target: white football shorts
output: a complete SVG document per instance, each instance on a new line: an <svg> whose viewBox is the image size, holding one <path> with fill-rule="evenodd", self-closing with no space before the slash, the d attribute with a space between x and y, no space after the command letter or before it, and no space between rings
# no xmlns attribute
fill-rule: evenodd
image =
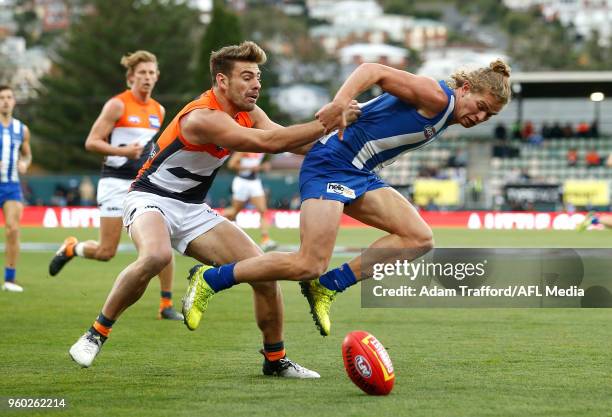
<svg viewBox="0 0 612 417"><path fill-rule="evenodd" d="M233 179L232 186L232 198L238 201L245 202L249 200L253 197L259 197L265 195L261 180L259 178L251 180L242 178L237 176Z"/></svg>
<svg viewBox="0 0 612 417"><path fill-rule="evenodd" d="M129 227L137 217L146 212L159 212L163 216L170 235L172 247L183 255L189 243L213 228L222 222L227 220L218 214L205 203L198 204L186 203L176 199L169 198L146 192L134 191L128 193L123 212L123 224L130 232Z"/></svg>

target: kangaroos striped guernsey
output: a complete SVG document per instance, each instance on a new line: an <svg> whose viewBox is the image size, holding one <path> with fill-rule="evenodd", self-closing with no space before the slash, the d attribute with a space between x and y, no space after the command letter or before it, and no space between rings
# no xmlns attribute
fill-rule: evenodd
<svg viewBox="0 0 612 417"><path fill-rule="evenodd" d="M333 147L336 155L361 170L376 171L392 163L403 153L417 149L426 145L438 137L451 121L455 103L454 92L441 80L440 85L448 97L448 103L445 109L431 119L423 116L411 105L386 92L361 106L362 113L358 120L347 128L341 141L336 139L329 140L336 135L329 135L319 140L322 145Z"/></svg>
<svg viewBox="0 0 612 417"><path fill-rule="evenodd" d="M139 159L130 159L126 157L113 155L106 156L103 165L101 176L133 180L150 153L152 139L158 132L163 121L162 107L158 102L151 98L145 103L136 98L130 90L126 91L114 97L124 102L124 111L120 119L116 122L109 139L110 145L118 147L127 146L137 142L145 147Z"/></svg>
<svg viewBox="0 0 612 417"><path fill-rule="evenodd" d="M0 175L0 183L19 183L18 169L17 165L19 158L21 145L22 145L24 137L24 124L17 119L13 118L7 127L0 123L1 128Z"/></svg>
<svg viewBox="0 0 612 417"><path fill-rule="evenodd" d="M198 98L185 106L165 129L153 147L151 155L140 171L131 189L135 191L141 191L175 199L188 203L203 203L206 195L213 181L218 169L228 157L230 151L212 143L200 145L190 143L181 134L179 121L183 116L196 109L209 109L223 111L212 90L208 90ZM234 118L237 123L244 127L251 128L253 124L247 112L239 112Z"/></svg>

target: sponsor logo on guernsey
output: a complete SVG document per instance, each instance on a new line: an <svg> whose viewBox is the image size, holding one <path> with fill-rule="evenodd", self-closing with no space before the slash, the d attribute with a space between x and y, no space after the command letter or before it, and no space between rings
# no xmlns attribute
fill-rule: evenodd
<svg viewBox="0 0 612 417"><path fill-rule="evenodd" d="M430 125L426 125L424 128L424 134L425 138L429 140L430 139L435 136L436 132L436 130L434 126Z"/></svg>
<svg viewBox="0 0 612 417"><path fill-rule="evenodd" d="M355 358L355 364L356 368L360 375L364 377L365 378L370 378L372 374L372 371L370 365L367 360L363 356L359 355L358 354Z"/></svg>
<svg viewBox="0 0 612 417"><path fill-rule="evenodd" d="M345 197L354 199L355 197L355 191L352 189L341 184L337 183L328 183L327 186L327 193L336 194L341 195Z"/></svg>
<svg viewBox="0 0 612 417"><path fill-rule="evenodd" d="M149 115L149 121L150 127L158 129L160 126L161 125L158 116L154 115Z"/></svg>
<svg viewBox="0 0 612 417"><path fill-rule="evenodd" d="M140 119L139 117L134 115L130 115L129 117L128 115L128 122L134 124L139 124L141 120Z"/></svg>

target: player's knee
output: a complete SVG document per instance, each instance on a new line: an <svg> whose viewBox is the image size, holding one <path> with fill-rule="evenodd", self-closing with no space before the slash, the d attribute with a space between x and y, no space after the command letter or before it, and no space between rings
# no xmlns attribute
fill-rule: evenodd
<svg viewBox="0 0 612 417"><path fill-rule="evenodd" d="M419 247L424 250L428 251L433 249L434 247L434 239L433 234L430 229L429 229L427 234L422 235L419 239L418 243L418 247Z"/></svg>
<svg viewBox="0 0 612 417"><path fill-rule="evenodd" d="M172 259L172 255L171 251L161 251L158 253L154 253L146 255L141 257L141 265L149 275L153 276L158 274L170 263Z"/></svg>
<svg viewBox="0 0 612 417"><path fill-rule="evenodd" d="M96 259L102 261L108 261L112 259L116 254L116 249L110 248L99 248L96 252Z"/></svg>
<svg viewBox="0 0 612 417"><path fill-rule="evenodd" d="M413 238L413 247L424 253L428 252L434 248L434 240L433 233L429 227L418 234Z"/></svg>
<svg viewBox="0 0 612 417"><path fill-rule="evenodd" d="M7 239L12 240L10 239L15 239L19 237L19 227L16 225L11 225L13 224L9 225L6 225L5 233Z"/></svg>

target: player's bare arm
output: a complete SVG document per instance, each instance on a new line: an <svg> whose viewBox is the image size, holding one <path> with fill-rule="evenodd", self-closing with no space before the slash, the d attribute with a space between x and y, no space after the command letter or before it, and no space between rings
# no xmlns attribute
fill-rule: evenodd
<svg viewBox="0 0 612 417"><path fill-rule="evenodd" d="M24 132L23 141L21 145L20 152L20 157L18 163L18 170L20 174L25 174L27 170L31 164L32 160L32 155L30 143L30 132L28 127L24 125Z"/></svg>
<svg viewBox="0 0 612 417"><path fill-rule="evenodd" d="M285 128L278 128L270 130L265 130L254 128L246 128L239 125L225 112L207 109L195 109L181 119L181 132L187 141L194 144L202 144L213 143L224 148L236 151L251 152L278 153L287 151L314 141L323 134L323 126L317 121L292 126Z"/></svg>
<svg viewBox="0 0 612 417"><path fill-rule="evenodd" d="M257 106L249 114L254 123L254 127L265 130L270 130L284 127L272 121L263 110ZM356 100L352 100L345 112L345 117L348 126L353 123L358 119L361 114L361 110L359 104ZM313 146L314 142L289 150L289 152L300 155L305 155Z"/></svg>
<svg viewBox="0 0 612 417"><path fill-rule="evenodd" d="M236 171L236 172L240 170L240 161L244 154L244 152L234 152L230 158L228 162L227 167L231 170Z"/></svg>
<svg viewBox="0 0 612 417"><path fill-rule="evenodd" d="M434 79L417 75L379 64L366 63L359 66L342 85L332 102L323 107L316 115L328 131L338 128L342 130L346 127L347 123L343 113L351 101L362 92L375 85L379 86L385 91L414 106L426 117L431 117L443 110L448 103L446 95L442 89Z"/></svg>
<svg viewBox="0 0 612 417"><path fill-rule="evenodd" d="M111 98L104 106L100 114L94 123L88 136L85 143L85 147L88 151L106 155L122 156L131 159L138 159L143 151L143 146L137 142L131 144L126 146L113 146L108 143L108 139L113 129L115 124L121 117L124 111L124 105L122 101L116 98Z"/></svg>

